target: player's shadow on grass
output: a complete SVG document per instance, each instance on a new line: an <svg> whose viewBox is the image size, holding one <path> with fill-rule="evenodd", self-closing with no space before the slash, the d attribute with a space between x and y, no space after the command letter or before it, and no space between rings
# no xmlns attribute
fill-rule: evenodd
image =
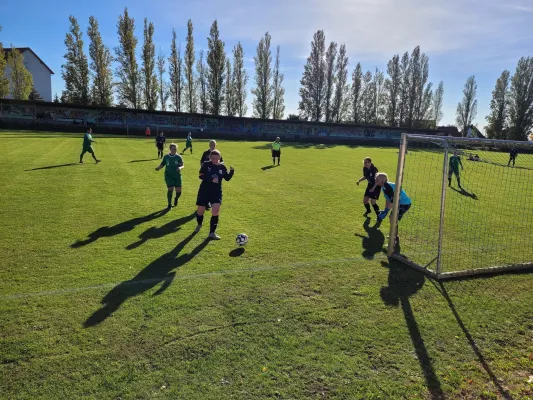
<svg viewBox="0 0 533 400"><path fill-rule="evenodd" d="M41 167L25 170L25 172L33 171L38 170L42 170L58 168L78 165L78 163L67 163L69 164L64 164L48 166Z"/></svg>
<svg viewBox="0 0 533 400"><path fill-rule="evenodd" d="M463 188L459 190L452 186L450 186L450 190L451 189L464 196L469 197L475 200L478 200L478 197L473 192L471 193L467 191Z"/></svg>
<svg viewBox="0 0 533 400"><path fill-rule="evenodd" d="M506 389L502 387L500 380L496 376L488 364L472 336L465 325L460 316L442 281L438 283L432 282L437 289L442 294L460 327L483 368L504 399L512 399L512 397Z"/></svg>
<svg viewBox="0 0 533 400"><path fill-rule="evenodd" d="M395 307L401 306L411 339L425 379L427 387L430 393L430 398L435 399L443 399L445 398L441 385L433 367L431 360L422 337L410 303L409 298L420 290L424 284L425 280L425 275L417 270L410 268L399 262L389 258L388 262L382 260L382 265L389 268L388 282L388 286L382 287L380 293L382 299L386 305Z"/></svg>
<svg viewBox="0 0 533 400"><path fill-rule="evenodd" d="M179 255L186 245L195 237L196 233L193 232L169 252L163 255L151 263L130 280L122 282L115 287L103 298L101 302L103 306L92 314L84 323L84 327L92 327L102 322L119 309L122 304L129 299L161 284L161 286L154 294L154 296L162 294L171 284L176 274L173 270L182 266L190 261L202 251L209 244L209 239L204 240L189 253Z"/></svg>
<svg viewBox="0 0 533 400"><path fill-rule="evenodd" d="M138 241L127 246L126 249L129 250L135 249L151 239L161 238L165 236L170 234L175 233L180 230L182 225L196 218L196 212L194 212L189 215L169 222L161 227L151 227L146 230L139 235L139 239Z"/></svg>
<svg viewBox="0 0 533 400"><path fill-rule="evenodd" d="M147 159L135 160L129 161L129 163L133 163L146 162L157 161L160 159L156 158L151 158L153 159Z"/></svg>
<svg viewBox="0 0 533 400"><path fill-rule="evenodd" d="M370 227L371 218L367 217L363 225L363 226L368 236L364 236L357 233L355 235L363 239L362 242L363 248L365 249L362 254L365 259L372 260L376 254L382 251L385 240L385 238L383 234L380 230L381 221L376 222L374 226Z"/></svg>
<svg viewBox="0 0 533 400"><path fill-rule="evenodd" d="M169 210L165 209L160 211L155 212L142 217L137 217L113 226L109 226L101 227L96 230L88 235L89 238L85 240L79 240L74 243L69 247L73 248L77 248L85 246L101 238L105 237L109 237L124 233L133 230L137 225L153 220L166 214Z"/></svg>
<svg viewBox="0 0 533 400"><path fill-rule="evenodd" d="M261 168L263 171L271 169L276 167L276 165L269 165Z"/></svg>

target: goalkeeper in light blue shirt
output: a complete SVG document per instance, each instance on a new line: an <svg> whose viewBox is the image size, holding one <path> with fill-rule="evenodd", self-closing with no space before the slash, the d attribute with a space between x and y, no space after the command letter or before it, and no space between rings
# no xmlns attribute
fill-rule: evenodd
<svg viewBox="0 0 533 400"><path fill-rule="evenodd" d="M384 210L379 213L377 218L379 222L385 219L389 212L392 207L393 201L394 199L395 183L388 181L388 177L386 173L377 173L375 179L375 185L372 191L376 190L376 186L380 186L385 198L386 202L386 206ZM412 202L410 198L405 191L401 188L400 197L400 201L398 213L398 221L400 221L406 212L411 208ZM396 240L398 243L399 238L397 233ZM396 232L399 232L397 226Z"/></svg>

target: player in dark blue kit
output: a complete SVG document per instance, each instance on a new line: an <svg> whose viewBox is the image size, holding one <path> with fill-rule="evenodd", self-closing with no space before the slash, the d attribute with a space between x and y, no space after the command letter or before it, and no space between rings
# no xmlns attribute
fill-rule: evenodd
<svg viewBox="0 0 533 400"><path fill-rule="evenodd" d="M163 153L165 145L166 139L163 132L159 132L161 133L156 137L156 146L158 150L158 159L161 158L162 160L163 156Z"/></svg>
<svg viewBox="0 0 533 400"><path fill-rule="evenodd" d="M513 147L510 151L509 155L510 157L508 162L508 166L510 166L511 160L513 164L513 168L515 165L515 161L517 154L518 156L518 151L517 149Z"/></svg>
<svg viewBox="0 0 533 400"><path fill-rule="evenodd" d="M362 181L367 180L367 187L365 191L363 202L366 209L365 216L371 213L369 201L371 203L374 210L377 216L379 213L379 206L375 203L379 198L380 194L380 190L374 190L375 182L375 178L378 171L377 167L374 166L370 158L364 158L363 177L356 182L358 186Z"/></svg>
<svg viewBox="0 0 533 400"><path fill-rule="evenodd" d="M210 232L208 238L215 240L221 239L216 233L222 200L222 179L229 181L234 174L234 168L230 167L229 173L224 164L220 164L220 153L217 149L210 152L210 161L203 163L198 175L202 181L199 188L196 205L197 205L197 221L198 225L194 232L199 232L202 226L204 217L204 213L208 204L211 203L212 211L212 215L210 223Z"/></svg>

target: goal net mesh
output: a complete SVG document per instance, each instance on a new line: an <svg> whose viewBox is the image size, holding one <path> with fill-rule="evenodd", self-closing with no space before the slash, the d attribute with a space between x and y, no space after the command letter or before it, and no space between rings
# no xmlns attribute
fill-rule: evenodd
<svg viewBox="0 0 533 400"><path fill-rule="evenodd" d="M400 175L403 189L412 200L413 205L399 224L398 232L400 239L395 256L442 276L465 275L494 271L498 268L528 268L533 261L532 231L533 227L533 146L528 142L490 141L405 135L405 144L400 151L403 167ZM511 153L516 153L516 157L511 157Z"/></svg>

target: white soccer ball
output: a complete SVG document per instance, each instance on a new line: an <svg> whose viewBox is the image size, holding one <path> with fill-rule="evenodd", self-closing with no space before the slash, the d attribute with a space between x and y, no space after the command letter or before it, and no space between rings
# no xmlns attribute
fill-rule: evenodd
<svg viewBox="0 0 533 400"><path fill-rule="evenodd" d="M241 233L237 235L236 240L236 244L239 246L244 246L248 241L248 237L245 233Z"/></svg>

